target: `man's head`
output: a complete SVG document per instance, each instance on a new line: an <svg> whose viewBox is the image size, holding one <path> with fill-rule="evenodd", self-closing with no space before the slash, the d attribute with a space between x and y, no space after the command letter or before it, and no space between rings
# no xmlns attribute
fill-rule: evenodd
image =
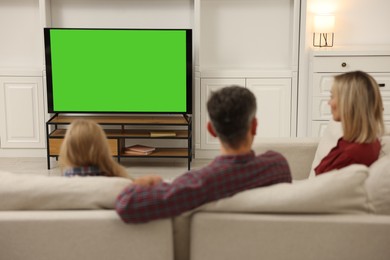
<svg viewBox="0 0 390 260"><path fill-rule="evenodd" d="M231 148L236 149L245 141L250 130L254 136L256 129L255 115L256 113L256 99L253 93L249 90L245 88L237 86L229 86L212 93L207 103L207 107L212 126L211 133L219 137L220 140Z"/></svg>

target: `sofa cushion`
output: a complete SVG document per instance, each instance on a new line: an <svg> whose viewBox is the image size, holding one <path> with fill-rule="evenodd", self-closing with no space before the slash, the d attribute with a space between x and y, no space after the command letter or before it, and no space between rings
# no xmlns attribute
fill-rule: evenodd
<svg viewBox="0 0 390 260"><path fill-rule="evenodd" d="M131 184L131 180L117 177L74 177L50 176L22 174L18 174L6 172L0 172L0 210L46 210L69 209L111 209L115 207L115 200L119 193L127 186Z"/></svg>
<svg viewBox="0 0 390 260"><path fill-rule="evenodd" d="M381 146L382 144L380 158L384 156L390 156L390 134L388 134L384 136L381 139Z"/></svg>
<svg viewBox="0 0 390 260"><path fill-rule="evenodd" d="M342 123L331 120L325 130L324 133L319 142L317 148L312 164L309 176L309 178L314 177L315 177L315 173L314 170L315 168L321 161L330 151L331 149L337 145L337 143L338 139L342 137L343 134L341 124Z"/></svg>
<svg viewBox="0 0 390 260"><path fill-rule="evenodd" d="M199 210L206 211L239 212L287 213L366 213L371 211L367 202L367 195L364 184L368 174L368 168L363 165L352 165L342 169L333 171L315 178L297 181L293 183L282 183L266 187L258 188L241 192L229 198L209 203L199 208Z"/></svg>
<svg viewBox="0 0 390 260"><path fill-rule="evenodd" d="M276 151L281 154L287 159L291 172L292 178L295 180L299 180L308 178L308 177L316 150L319 142L319 138L293 138L288 137L284 138L258 138L254 144L253 149L256 154L260 154L270 150Z"/></svg>
<svg viewBox="0 0 390 260"><path fill-rule="evenodd" d="M373 208L374 212L378 214L390 214L390 156L384 156L370 166L370 172L366 182L366 187L369 199L369 202Z"/></svg>

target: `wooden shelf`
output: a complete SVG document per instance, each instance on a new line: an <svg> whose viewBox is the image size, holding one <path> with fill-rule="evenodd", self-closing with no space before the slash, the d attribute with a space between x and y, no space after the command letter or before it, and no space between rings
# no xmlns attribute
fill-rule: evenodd
<svg viewBox="0 0 390 260"><path fill-rule="evenodd" d="M50 169L50 157L58 157L63 139L66 133L66 126L70 124L77 119L87 119L92 120L103 126L103 128L107 136L112 155L118 158L118 162L122 158L128 158L133 157L146 158L150 157L159 158L188 158L188 169L190 169L190 163L192 159L192 118L186 115L154 116L65 116L56 114L46 123L47 137L47 149L48 169ZM157 147L153 153L146 155L131 155L124 153L122 149L126 146L126 139L142 139L157 140L155 139L176 140L183 139L188 141L187 148L161 148ZM170 134L174 133L174 136L151 136L151 132L159 132L160 134L166 132ZM50 126L54 127L50 133ZM150 130L147 126L151 126Z"/></svg>
<svg viewBox="0 0 390 260"><path fill-rule="evenodd" d="M123 130L119 129L105 129L105 132L107 136L107 138L138 138L159 139L187 139L188 137L188 131L186 130L173 130L177 134L174 136L169 136L151 137L150 134L150 130L144 129L127 129ZM51 133L51 137L54 138L61 138L65 137L66 129L56 129Z"/></svg>
<svg viewBox="0 0 390 260"><path fill-rule="evenodd" d="M92 120L100 124L105 125L187 125L188 123L186 119L181 115L175 116L58 116L51 119L48 123L55 124L63 125L69 124L73 121L77 119L87 119Z"/></svg>

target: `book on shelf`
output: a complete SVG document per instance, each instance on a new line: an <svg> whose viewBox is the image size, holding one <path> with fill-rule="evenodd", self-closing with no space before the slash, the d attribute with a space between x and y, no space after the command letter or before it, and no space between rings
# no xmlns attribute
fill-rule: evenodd
<svg viewBox="0 0 390 260"><path fill-rule="evenodd" d="M176 136L176 132L172 131L150 131L150 137L172 137Z"/></svg>
<svg viewBox="0 0 390 260"><path fill-rule="evenodd" d="M148 146L140 145L134 145L125 148L124 151L125 154L136 155L147 155L153 152L157 148Z"/></svg>
<svg viewBox="0 0 390 260"><path fill-rule="evenodd" d="M124 150L124 154L127 155L137 155L141 156L144 155L148 155L152 153L154 151L144 152L138 152L130 150Z"/></svg>

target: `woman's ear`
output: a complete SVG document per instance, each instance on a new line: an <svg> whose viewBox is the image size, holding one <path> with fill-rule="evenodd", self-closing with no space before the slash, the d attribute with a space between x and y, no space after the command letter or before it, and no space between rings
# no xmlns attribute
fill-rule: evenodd
<svg viewBox="0 0 390 260"><path fill-rule="evenodd" d="M210 134L214 137L217 137L217 135L210 121L207 123L207 129Z"/></svg>
<svg viewBox="0 0 390 260"><path fill-rule="evenodd" d="M256 135L257 131L257 128L258 122L256 117L255 116L252 120L251 125L251 133L252 135Z"/></svg>

